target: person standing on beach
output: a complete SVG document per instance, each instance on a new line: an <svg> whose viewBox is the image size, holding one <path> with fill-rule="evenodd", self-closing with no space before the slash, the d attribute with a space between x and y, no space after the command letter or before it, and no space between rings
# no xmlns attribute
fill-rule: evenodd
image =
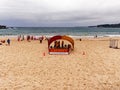
<svg viewBox="0 0 120 90"><path fill-rule="evenodd" d="M20 36L18 36L18 41L20 41Z"/></svg>
<svg viewBox="0 0 120 90"><path fill-rule="evenodd" d="M30 42L30 35L27 36L27 41Z"/></svg>
<svg viewBox="0 0 120 90"><path fill-rule="evenodd" d="M9 46L10 44L10 39L7 39L7 42Z"/></svg>
<svg viewBox="0 0 120 90"><path fill-rule="evenodd" d="M62 41L62 45L61 43L62 49L64 46L64 41Z"/></svg>
<svg viewBox="0 0 120 90"><path fill-rule="evenodd" d="M96 34L94 38L97 38L97 34Z"/></svg>
<svg viewBox="0 0 120 90"><path fill-rule="evenodd" d="M42 37L39 38L40 42L41 44L42 42Z"/></svg>
<svg viewBox="0 0 120 90"><path fill-rule="evenodd" d="M24 35L23 34L21 42L22 41L24 40Z"/></svg>

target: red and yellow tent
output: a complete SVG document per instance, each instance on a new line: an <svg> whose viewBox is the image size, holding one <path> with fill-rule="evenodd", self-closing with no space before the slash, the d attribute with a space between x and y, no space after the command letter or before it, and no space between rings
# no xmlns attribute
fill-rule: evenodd
<svg viewBox="0 0 120 90"><path fill-rule="evenodd" d="M48 44L49 54L69 54L71 50L75 49L74 48L74 40L70 37L65 35L61 36L62 35L57 35L52 37L48 40ZM70 47L72 48L60 48L62 47L56 48L52 47L51 49L51 44L56 41L58 40L68 40L66 41L70 42Z"/></svg>

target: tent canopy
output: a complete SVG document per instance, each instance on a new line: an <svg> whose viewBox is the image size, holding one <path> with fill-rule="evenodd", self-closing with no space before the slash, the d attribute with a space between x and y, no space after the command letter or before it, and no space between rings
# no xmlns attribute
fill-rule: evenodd
<svg viewBox="0 0 120 90"><path fill-rule="evenodd" d="M48 40L48 47L50 47L50 44L54 41L61 39L69 41L72 45L74 49L74 41L71 37L64 35L65 36L57 35L52 37Z"/></svg>

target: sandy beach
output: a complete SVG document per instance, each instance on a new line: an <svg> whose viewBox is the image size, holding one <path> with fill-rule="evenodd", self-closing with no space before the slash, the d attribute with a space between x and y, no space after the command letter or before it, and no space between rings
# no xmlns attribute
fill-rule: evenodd
<svg viewBox="0 0 120 90"><path fill-rule="evenodd" d="M68 55L49 55L47 46L48 44L46 40L45 39L41 45L38 41L34 41L29 42L25 41L27 40L18 42L17 39L12 38L11 40L11 44L12 45L8 46L5 44L1 45L0 48L0 90L120 90L120 49L116 49L109 48L109 39L111 38L105 37L107 38L88 39L86 38L81 41L74 39L75 45L74 51L72 52ZM118 47L120 48L120 38L118 38L119 40L119 45Z"/></svg>

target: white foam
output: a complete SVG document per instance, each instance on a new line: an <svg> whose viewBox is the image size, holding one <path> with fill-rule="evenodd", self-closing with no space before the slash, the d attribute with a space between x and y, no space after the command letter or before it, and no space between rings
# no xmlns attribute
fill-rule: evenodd
<svg viewBox="0 0 120 90"><path fill-rule="evenodd" d="M120 35L104 35L104 37L120 37Z"/></svg>
<svg viewBox="0 0 120 90"><path fill-rule="evenodd" d="M83 36L78 36L70 35L66 35L72 38L78 39L83 38L94 38L96 36L85 36L87 35ZM0 36L0 38L5 38L3 37L8 38L16 38L20 35L3 35L5 36ZM31 35L29 36L33 36L37 38L42 36L45 37L49 38L54 36L56 35ZM120 35L102 35L104 36L100 35L101 36L98 35L97 37L120 37ZM25 38L27 35L24 35Z"/></svg>

